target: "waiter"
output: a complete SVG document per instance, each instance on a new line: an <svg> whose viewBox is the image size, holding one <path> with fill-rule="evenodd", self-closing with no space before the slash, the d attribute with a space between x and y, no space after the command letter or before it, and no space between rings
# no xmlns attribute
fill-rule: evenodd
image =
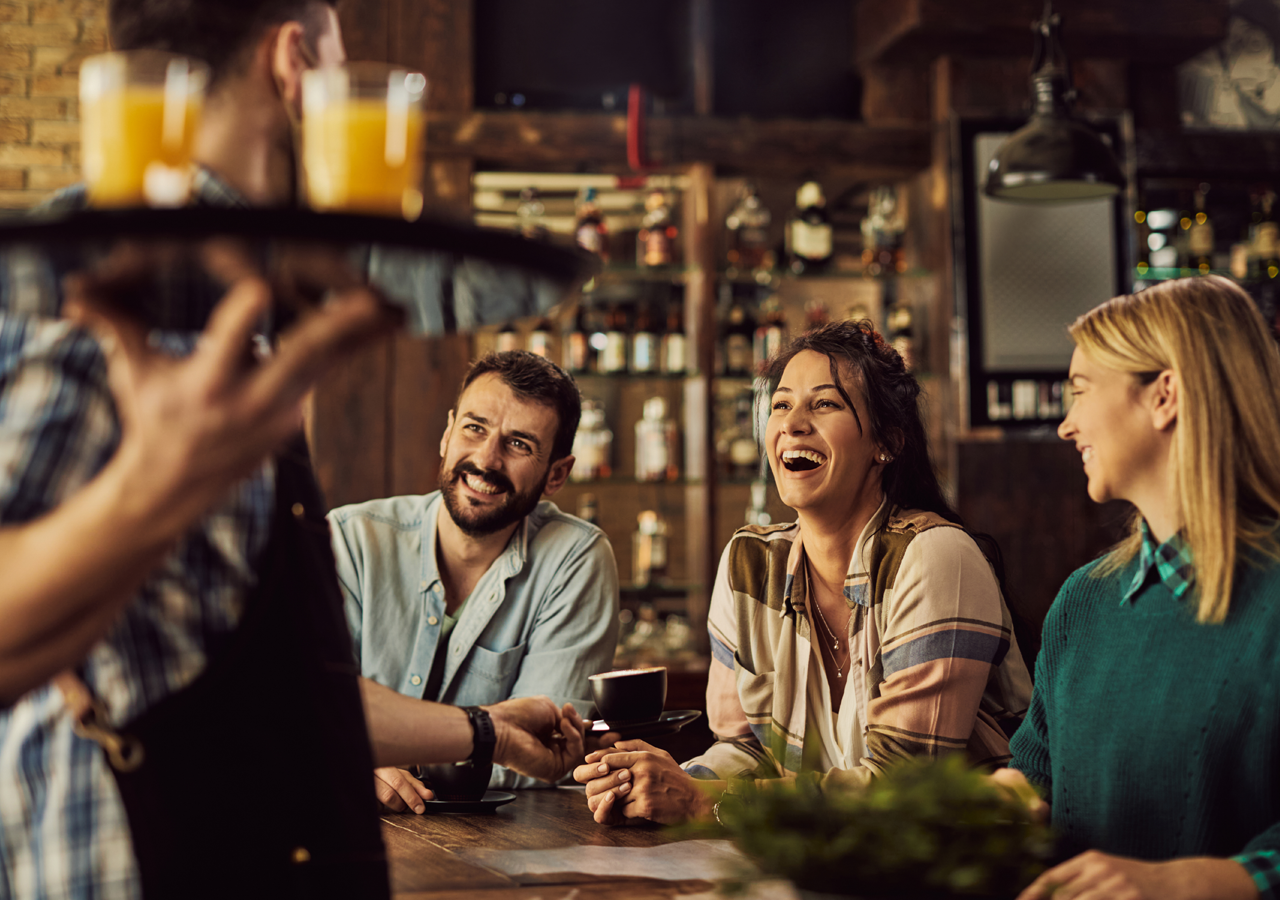
<svg viewBox="0 0 1280 900"><path fill-rule="evenodd" d="M65 290L15 304L13 289L0 285L0 572L0 897L387 896L386 868L368 778L373 765L488 758L536 777L557 773L581 750L580 722L539 698L465 710L412 700L357 678L335 580L323 510L298 433L301 402L322 371L394 328L396 318L365 290L351 290L297 323L266 360L246 352L272 300L267 286L243 260L210 250L208 268L229 289L215 305L193 295L168 298L190 306L191 321L210 320L204 332L151 333L118 311L119 286L110 272L70 279ZM197 205L278 205L290 202L301 72L314 64L338 64L345 58L336 15L328 0L111 0L110 38L115 49L159 48L203 58L213 73L198 141ZM55 208L83 205L82 187L55 198Z"/></svg>

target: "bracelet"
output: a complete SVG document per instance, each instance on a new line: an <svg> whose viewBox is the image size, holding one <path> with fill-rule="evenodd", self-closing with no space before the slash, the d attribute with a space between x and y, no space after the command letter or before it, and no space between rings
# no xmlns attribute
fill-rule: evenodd
<svg viewBox="0 0 1280 900"><path fill-rule="evenodd" d="M472 765L478 767L491 765L496 741L496 730L489 713L477 705L462 708L467 713L473 732L473 748L468 760Z"/></svg>

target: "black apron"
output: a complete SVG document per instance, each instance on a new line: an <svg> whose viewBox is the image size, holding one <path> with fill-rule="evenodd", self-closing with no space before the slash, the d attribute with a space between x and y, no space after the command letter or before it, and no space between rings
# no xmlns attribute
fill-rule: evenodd
<svg viewBox="0 0 1280 900"><path fill-rule="evenodd" d="M119 730L140 740L146 756L135 772L114 771L128 817L146 900L205 897L226 900L257 898L387 898L389 886L373 788L373 765L357 682L358 671L337 583L324 508L301 440L277 460L275 509L269 540L240 626L211 657L205 671L189 686L163 700Z"/></svg>

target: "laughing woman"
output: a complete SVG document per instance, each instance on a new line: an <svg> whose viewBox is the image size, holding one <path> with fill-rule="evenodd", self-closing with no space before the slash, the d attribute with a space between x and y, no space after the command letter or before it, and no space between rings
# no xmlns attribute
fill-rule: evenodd
<svg viewBox="0 0 1280 900"><path fill-rule="evenodd" d="M636 740L593 754L574 772L599 823L641 818L667 823L711 815L728 779L789 777L806 761L817 761L827 785L861 786L897 759L963 750L975 765L1000 765L1008 759L1008 740L1027 706L1031 686L993 568L942 496L930 461L918 406L919 386L896 352L866 323L843 322L807 333L772 361L765 376L771 394L764 446L782 501L798 514L794 524L739 529L724 552L712 596L709 624L713 654L707 695L710 724L718 740L706 754L679 767L667 753Z"/></svg>
<svg viewBox="0 0 1280 900"><path fill-rule="evenodd" d="M1069 577L1047 617L1030 713L1013 740L1012 778L1018 769L1049 799L1052 821L1072 859L1048 871L1023 894L1024 898L1104 898L1274 897L1280 876L1280 534L1280 352L1250 297L1223 278L1177 280L1112 300L1077 320L1070 330L1077 346L1070 365L1074 404L1058 432L1080 450L1092 500L1126 499L1136 507L1131 535L1108 554Z"/></svg>

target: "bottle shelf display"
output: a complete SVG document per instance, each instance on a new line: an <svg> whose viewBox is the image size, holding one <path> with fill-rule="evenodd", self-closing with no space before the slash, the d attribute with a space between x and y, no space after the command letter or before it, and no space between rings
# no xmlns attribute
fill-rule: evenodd
<svg viewBox="0 0 1280 900"><path fill-rule="evenodd" d="M594 521L606 532L615 551L631 643L625 659L645 658L655 644L680 645L689 627L703 635L715 558L739 526L791 520L768 477L755 436L759 411L756 380L764 362L792 336L814 325L841 318L867 319L909 353L916 300L934 284L928 274L906 270L901 244L898 190L861 190L858 210L849 212L850 189L800 179L704 180L703 207L711 211L711 242L697 243L693 171L627 178L608 175L481 172L472 181L476 224L513 229L533 239L580 246L600 256L603 266L577 297L545 317L476 333L472 352L519 347L544 355L572 373L585 400L570 479L553 499L561 508ZM715 331L699 345L696 335L709 324Z"/></svg>

